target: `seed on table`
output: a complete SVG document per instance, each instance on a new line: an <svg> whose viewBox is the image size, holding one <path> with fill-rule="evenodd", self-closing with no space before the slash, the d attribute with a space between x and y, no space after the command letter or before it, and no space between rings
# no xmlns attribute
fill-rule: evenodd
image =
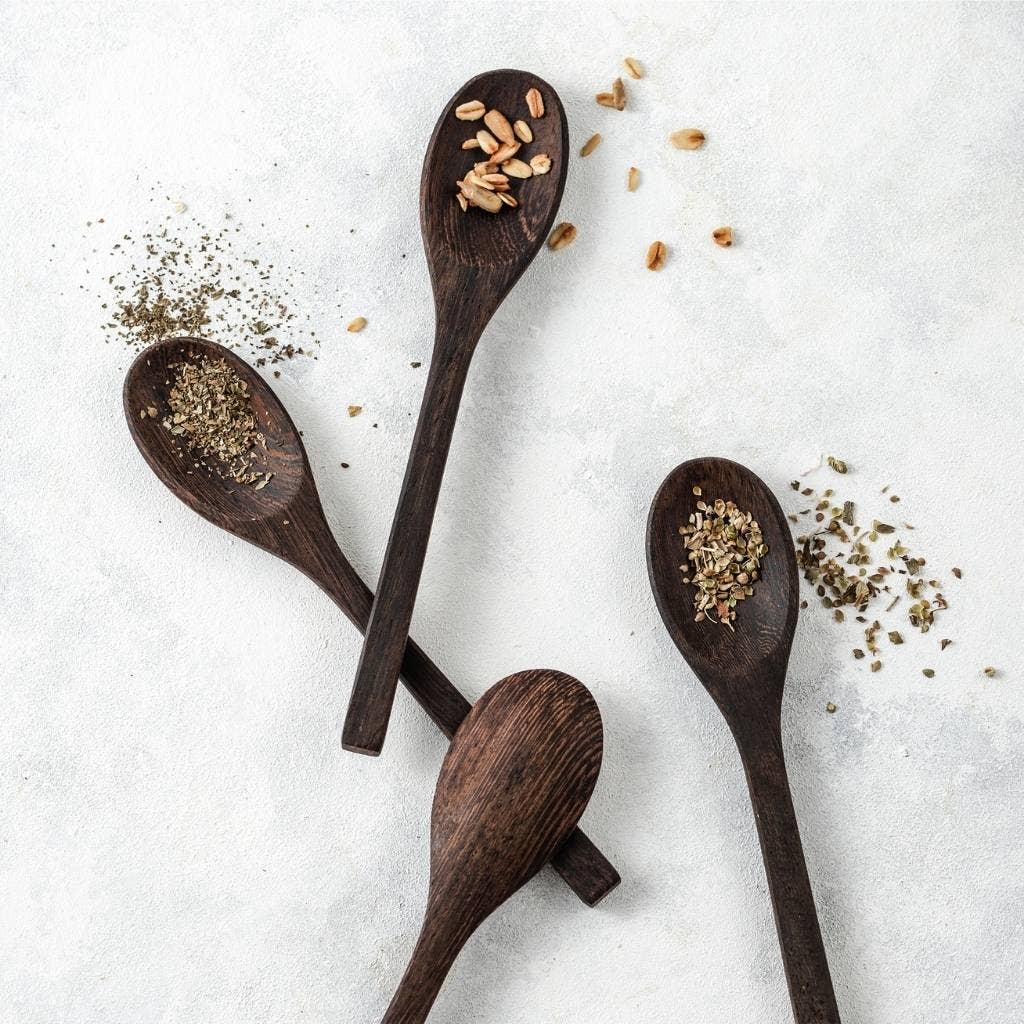
<svg viewBox="0 0 1024 1024"><path fill-rule="evenodd" d="M697 129L684 129L673 133L669 137L672 143L677 149L686 150L694 150L699 148L705 143L705 136L703 132Z"/></svg>
<svg viewBox="0 0 1024 1024"><path fill-rule="evenodd" d="M649 247L646 256L646 268L653 271L658 271L663 267L667 257L667 248L663 242L659 241L653 241Z"/></svg>
<svg viewBox="0 0 1024 1024"><path fill-rule="evenodd" d="M507 143L515 143L515 137L511 125L505 116L499 111L495 109L491 109L484 115L484 122L496 138L502 142Z"/></svg>
<svg viewBox="0 0 1024 1024"><path fill-rule="evenodd" d="M731 227L727 226L723 226L712 231L712 237L716 244L722 247L730 247L733 243L733 232Z"/></svg>
<svg viewBox="0 0 1024 1024"><path fill-rule="evenodd" d="M595 99L598 105L609 108L614 109L616 108L616 103L614 95L610 92L600 92L595 95Z"/></svg>
<svg viewBox="0 0 1024 1024"><path fill-rule="evenodd" d="M551 168L551 160L548 155L542 153L534 156L530 161L530 166L534 175L540 175L547 174Z"/></svg>
<svg viewBox="0 0 1024 1024"><path fill-rule="evenodd" d="M637 190L639 182L639 170L635 167L630 167L627 176L627 187L628 191L633 192Z"/></svg>
<svg viewBox="0 0 1024 1024"><path fill-rule="evenodd" d="M573 242L577 234L577 229L571 223L563 222L555 227L548 239L547 244L549 248L556 251L564 248Z"/></svg>
<svg viewBox="0 0 1024 1024"><path fill-rule="evenodd" d="M486 109L485 105L479 100L473 100L462 104L456 107L455 114L458 119L470 121L479 119L484 116Z"/></svg>
<svg viewBox="0 0 1024 1024"><path fill-rule="evenodd" d="M520 119L514 123L513 128L515 134L523 143L529 143L533 141L533 132L529 125L524 121Z"/></svg>
<svg viewBox="0 0 1024 1024"><path fill-rule="evenodd" d="M356 333L362 330L366 326L367 322L365 317L360 316L353 319L347 326L346 330L350 333Z"/></svg>
<svg viewBox="0 0 1024 1024"><path fill-rule="evenodd" d="M347 411L350 418L357 417L363 411L363 407L359 405L349 405Z"/></svg>
<svg viewBox="0 0 1024 1024"><path fill-rule="evenodd" d="M600 133L596 133L582 146L580 153L581 157L587 157L599 146L602 140L602 137Z"/></svg>
<svg viewBox="0 0 1024 1024"><path fill-rule="evenodd" d="M615 79L613 83L612 92L615 108L620 111L624 110L626 105L626 99L624 85L621 77Z"/></svg>
<svg viewBox="0 0 1024 1024"><path fill-rule="evenodd" d="M635 80L639 80L643 78L644 74L643 68L639 61L632 57L626 57L623 62L630 77Z"/></svg>
<svg viewBox="0 0 1024 1024"><path fill-rule="evenodd" d="M530 115L534 118L539 118L543 116L545 112L543 97L538 89L534 87L527 91L525 98Z"/></svg>
<svg viewBox="0 0 1024 1024"><path fill-rule="evenodd" d="M481 149L489 155L495 154L500 147L498 141L487 131L482 129L475 135Z"/></svg>

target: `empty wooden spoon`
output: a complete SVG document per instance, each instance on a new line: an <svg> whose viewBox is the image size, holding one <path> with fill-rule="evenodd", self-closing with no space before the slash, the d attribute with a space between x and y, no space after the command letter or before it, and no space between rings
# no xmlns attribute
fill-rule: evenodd
<svg viewBox="0 0 1024 1024"><path fill-rule="evenodd" d="M211 523L284 559L318 584L361 631L365 630L373 596L339 548L327 524L299 432L271 388L252 367L229 350L213 342L189 337L163 341L143 351L130 366L123 388L124 409L131 435L150 468L177 497ZM229 481L194 465L195 458L182 439L171 434L160 422L167 413L167 397L176 364L205 358L225 361L247 384L259 426L267 440L266 469L275 474L268 485L259 490ZM450 739L470 710L470 703L411 639L404 653L402 674L406 687L436 725ZM578 828L552 858L553 866L586 904L594 906L620 882L618 872ZM151 407L158 413L156 418L141 413Z"/></svg>
<svg viewBox="0 0 1024 1024"><path fill-rule="evenodd" d="M534 75L512 69L484 73L464 85L442 111L428 146L421 181L421 227L434 292L436 321L434 350L406 472L394 517L343 731L343 746L352 751L377 754L383 745L459 403L476 345L489 320L542 246L557 211L567 174L568 137L564 112L555 90ZM519 205L493 214L473 207L464 213L455 199L455 185L482 156L480 149L464 151L461 143L474 135L482 122L457 120L455 108L474 99L505 114L510 121L528 117L525 95L531 88L539 89L545 107L543 116L529 120L534 140L523 155L547 153L551 161L551 172L521 182L515 193Z"/></svg>
<svg viewBox="0 0 1024 1024"><path fill-rule="evenodd" d="M587 805L598 776L603 752L602 725L598 707L586 687L570 676L548 669L514 673L490 688L476 704L457 733L445 757L435 793L432 814L429 895L422 929L408 967L381 1024L421 1024L427 1017L448 972L462 947L481 922L533 876L575 826Z"/></svg>
<svg viewBox="0 0 1024 1024"><path fill-rule="evenodd" d="M657 605L671 637L724 716L739 748L753 807L795 1020L800 1024L838 1024L840 1020L801 843L785 767L781 731L781 712L786 670L798 613L798 574L786 518L773 494L758 477L741 465L720 458L702 458L682 463L667 477L654 498L647 526L648 570ZM696 507L695 487L706 502L730 500L757 520L768 548L753 595L737 605L734 631L710 621L694 622L694 586L683 582L686 554L679 531Z"/></svg>

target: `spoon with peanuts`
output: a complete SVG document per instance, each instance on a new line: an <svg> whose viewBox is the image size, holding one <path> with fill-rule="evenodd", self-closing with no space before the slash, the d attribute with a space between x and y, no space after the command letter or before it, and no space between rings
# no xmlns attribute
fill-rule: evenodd
<svg viewBox="0 0 1024 1024"><path fill-rule="evenodd" d="M432 360L405 475L393 521L343 731L344 749L376 755L383 745L460 400L476 346L489 320L541 248L558 210L567 173L568 136L564 110L554 90L535 75L512 70L487 72L471 80L451 98L437 122L424 159L420 198L421 227L434 293L436 326ZM504 205L498 181L487 181L489 163L511 189L510 170L530 175L515 192L515 206ZM540 174L519 155L545 156L551 169ZM527 134L531 140L528 151L519 148ZM457 181L461 202L452 192Z"/></svg>
<svg viewBox="0 0 1024 1024"><path fill-rule="evenodd" d="M758 477L741 465L721 458L701 458L682 463L664 481L652 502L647 529L647 557L650 579L656 602L669 634L724 716L739 749L753 808L795 1021L799 1024L839 1024L840 1020L785 767L781 728L782 702L786 671L798 614L798 577L789 526L776 498ZM696 613L694 602L696 587L683 581L693 573L680 529L689 523L691 514L708 518L697 502L714 507L716 500L733 501L741 516L750 512L767 547L751 594L735 603L735 619L725 624L717 620L730 612L727 604ZM722 560L712 553L708 568L718 571Z"/></svg>

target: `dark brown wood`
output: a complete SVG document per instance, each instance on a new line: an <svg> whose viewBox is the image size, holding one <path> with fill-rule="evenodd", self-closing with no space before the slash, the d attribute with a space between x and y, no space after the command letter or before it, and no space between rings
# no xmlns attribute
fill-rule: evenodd
<svg viewBox="0 0 1024 1024"><path fill-rule="evenodd" d="M517 673L497 683L478 701L455 736L441 768L432 810L430 885L422 930L407 970L381 1024L423 1024L449 970L466 941L484 919L533 877L573 828L586 807L598 778L603 748L601 713L588 690L573 677L549 669Z"/></svg>
<svg viewBox="0 0 1024 1024"><path fill-rule="evenodd" d="M784 763L781 729L781 712L786 670L798 613L799 581L790 532L779 503L763 482L745 467L724 459L702 458L682 463L667 477L653 500L647 527L648 568L656 602L673 641L723 713L739 748L756 820L793 1011L797 1024L839 1024L840 1020ZM694 623L693 587L683 583L685 552L678 530L697 506L693 487L699 487L705 500L728 499L755 515L769 548L755 592L738 609L734 632L708 622Z"/></svg>
<svg viewBox="0 0 1024 1024"><path fill-rule="evenodd" d="M365 631L373 596L339 548L327 524L299 432L271 388L250 365L222 346L204 340L187 338L162 342L140 353L127 373L123 391L124 409L131 435L150 468L177 497L209 522L284 559L319 585L360 631ZM195 467L187 447L152 418L140 419L140 410L154 403L163 414L175 363L204 356L226 360L248 384L260 426L267 439L268 469L276 474L269 485L259 491L232 483ZM449 740L471 709L470 703L415 643L408 641L401 670L405 687ZM617 871L578 828L552 857L552 865L587 905L595 905L621 881Z"/></svg>
<svg viewBox="0 0 1024 1024"><path fill-rule="evenodd" d="M421 227L435 298L436 328L433 355L420 413L379 579L377 591L343 729L343 746L351 751L379 754L386 734L398 673L411 619L460 400L477 343L491 317L542 246L558 210L568 169L568 134L564 111L555 90L533 74L512 70L487 72L467 82L449 102L437 122L426 152L421 183ZM544 117L530 121L535 137L525 154L548 153L553 164L550 173L524 181L516 191L520 206L493 214L475 208L463 213L454 198L455 182L469 170L481 151L463 151L460 145L481 125L456 119L454 107L476 98L513 119L526 116L525 94L532 86L541 90L546 108Z"/></svg>

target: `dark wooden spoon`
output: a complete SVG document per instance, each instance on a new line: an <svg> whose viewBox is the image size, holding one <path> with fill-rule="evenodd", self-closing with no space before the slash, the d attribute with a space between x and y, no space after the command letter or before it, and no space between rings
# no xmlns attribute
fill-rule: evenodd
<svg viewBox="0 0 1024 1024"><path fill-rule="evenodd" d="M394 518L343 731L343 745L349 750L376 755L383 745L459 403L477 342L491 317L540 249L552 224L562 196L568 165L568 139L565 115L556 92L535 75L513 70L490 71L471 80L446 104L426 151L421 182L421 228L434 291L436 327L433 356L406 472ZM460 144L484 124L457 120L454 108L473 99L502 112L511 120L528 118L535 138L522 155L548 154L552 171L517 184L518 207L493 214L475 208L463 213L454 197L455 185L481 156L481 150L463 151ZM524 94L533 87L541 91L546 109L542 118L529 119Z"/></svg>
<svg viewBox="0 0 1024 1024"><path fill-rule="evenodd" d="M596 784L603 752L602 725L598 707L586 687L570 676L549 669L515 673L496 684L478 701L457 733L445 757L434 797L432 816L429 895L421 933L407 969L381 1024L420 1024L425 1021L456 955L481 922L536 874L581 817Z"/></svg>
<svg viewBox="0 0 1024 1024"><path fill-rule="evenodd" d="M647 527L648 570L656 601L671 638L723 713L739 749L753 806L795 1020L800 1024L838 1024L840 1020L801 843L784 762L781 728L781 712L786 670L798 613L798 574L786 518L773 494L758 477L741 465L720 458L702 458L682 463L667 477L654 498ZM762 563L762 577L751 596L738 606L734 630L709 622L694 623L693 586L683 582L686 557L679 532L700 499L693 492L697 486L708 503L720 498L754 514L769 550Z"/></svg>
<svg viewBox="0 0 1024 1024"><path fill-rule="evenodd" d="M162 342L143 351L127 372L123 392L124 409L131 435L150 468L177 497L211 523L284 559L318 584L361 632L366 628L373 596L339 548L327 524L299 432L271 388L251 366L224 347L205 340L184 338ZM204 357L225 360L247 384L261 430L267 439L267 470L275 474L270 483L260 490L227 481L194 465L194 458L184 443L161 425L174 364ZM408 690L446 737L451 738L470 710L470 703L411 639L403 652L402 677ZM552 857L552 865L584 902L593 907L620 882L618 872L578 828ZM154 406L160 418L141 417L140 411Z"/></svg>

